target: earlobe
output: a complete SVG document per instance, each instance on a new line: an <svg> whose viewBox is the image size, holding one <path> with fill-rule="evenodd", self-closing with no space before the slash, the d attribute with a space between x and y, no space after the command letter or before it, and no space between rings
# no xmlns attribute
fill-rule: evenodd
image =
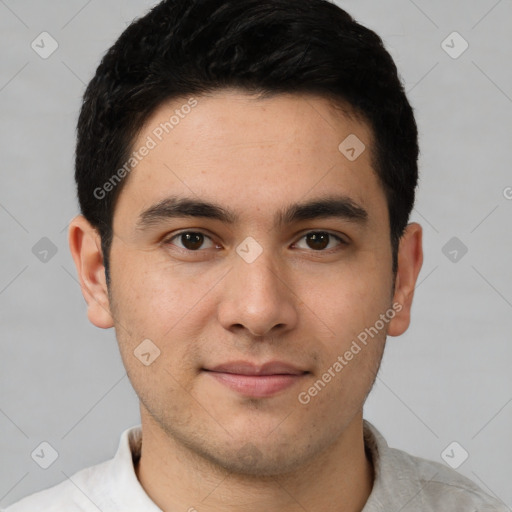
<svg viewBox="0 0 512 512"><path fill-rule="evenodd" d="M395 283L395 290L393 300L393 304L400 304L396 309L397 313L389 324L388 335L393 336L398 336L404 333L409 326L410 320L412 303L417 279L423 263L422 236L422 226L416 223L412 223L407 226L401 239L398 254L398 268Z"/></svg>
<svg viewBox="0 0 512 512"><path fill-rule="evenodd" d="M77 271L82 292L88 306L88 319L96 326L102 328L109 328L115 326L111 314L101 248L101 242L99 234L83 216L79 215L71 221L68 234L68 240L70 249Z"/></svg>

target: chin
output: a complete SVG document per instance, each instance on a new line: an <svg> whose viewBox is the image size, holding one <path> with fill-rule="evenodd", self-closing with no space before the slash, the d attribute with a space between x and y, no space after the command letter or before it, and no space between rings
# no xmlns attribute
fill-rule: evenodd
<svg viewBox="0 0 512 512"><path fill-rule="evenodd" d="M276 456L275 449L271 447L265 450L264 452L251 443L248 443L234 453L226 454L225 458L216 455L212 461L229 473L241 476L264 478L266 477L271 478L296 471L299 463L296 449L291 449L290 453L281 453Z"/></svg>

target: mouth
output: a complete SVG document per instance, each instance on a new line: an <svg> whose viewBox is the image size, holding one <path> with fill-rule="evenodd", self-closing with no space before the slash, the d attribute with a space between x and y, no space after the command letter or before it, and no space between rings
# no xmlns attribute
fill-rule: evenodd
<svg viewBox="0 0 512 512"><path fill-rule="evenodd" d="M302 381L304 377L310 373L295 366L284 362L274 361L259 365L244 361L237 361L230 363L223 364L209 368L202 368L206 373L218 382L232 390L245 396L256 398L263 398L272 396Z"/></svg>

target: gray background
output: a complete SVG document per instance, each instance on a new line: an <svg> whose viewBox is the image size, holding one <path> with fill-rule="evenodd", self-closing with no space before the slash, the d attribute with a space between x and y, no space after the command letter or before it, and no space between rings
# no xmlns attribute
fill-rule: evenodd
<svg viewBox="0 0 512 512"><path fill-rule="evenodd" d="M418 119L421 148L421 185L412 219L424 226L425 261L416 292L412 326L401 338L390 338L379 376L364 413L386 437L390 445L442 463L441 452L455 440L470 454L459 470L511 507L512 445L512 285L511 254L512 180L510 157L512 109L512 2L508 0L453 1L397 0L338 1L343 8L381 35L396 61ZM102 55L130 21L156 2L140 0L80 0L52 1L0 0L0 109L1 172L0 203L1 262L0 271L1 356L0 361L0 506L6 506L27 494L58 483L78 470L111 457L116 451L121 431L139 422L138 402L122 366L113 330L100 330L89 323L67 243L67 223L78 212L73 181L74 132L81 96ZM33 462L31 453L43 441L50 442L60 456L46 471ZM30 46L42 31L48 31L60 46L48 59L42 59ZM448 55L440 43L455 30L469 43L469 49L455 59ZM469 251L454 263L442 251L450 238L457 237ZM43 262L31 250L44 236L50 239L58 251ZM456 52L461 42L448 40ZM457 447L452 458L457 460L461 452Z"/></svg>

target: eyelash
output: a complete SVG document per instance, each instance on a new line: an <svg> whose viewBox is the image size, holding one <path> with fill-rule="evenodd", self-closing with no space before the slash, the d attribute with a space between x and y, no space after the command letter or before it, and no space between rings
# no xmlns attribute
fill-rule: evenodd
<svg viewBox="0 0 512 512"><path fill-rule="evenodd" d="M307 236L313 234L325 234L332 238L336 239L339 243L336 247L328 249L323 249L319 250L309 249L313 253L330 253L337 250L340 246L344 246L348 245L348 242L339 236L332 233L328 231L318 230L312 230L303 234L299 239L300 240L304 239ZM200 234L209 239L214 243L215 243L210 236L206 234L201 231L193 231L190 230L186 231L182 231L162 241L163 245L176 245L171 242L181 236L187 234ZM199 253L204 251L208 249L189 250L183 247L176 246L178 250L184 251L188 253Z"/></svg>

